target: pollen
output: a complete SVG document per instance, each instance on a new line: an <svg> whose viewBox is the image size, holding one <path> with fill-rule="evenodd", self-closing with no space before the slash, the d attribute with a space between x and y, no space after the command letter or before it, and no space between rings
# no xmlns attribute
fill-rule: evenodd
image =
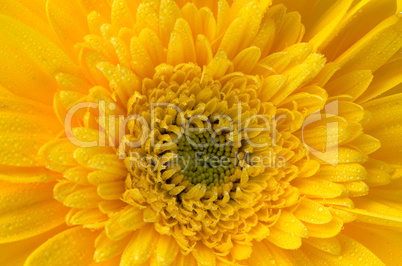
<svg viewBox="0 0 402 266"><path fill-rule="evenodd" d="M180 174L184 175L183 181L189 180L194 185L200 183L206 185L208 190L210 190L214 187L218 187L224 184L229 184L229 186L233 187L232 181L236 181L235 171L241 167L236 164L237 149L231 146L231 141L223 134L212 136L209 132L205 131L204 133L185 135L183 139L180 139L178 146L178 153L181 169Z"/></svg>

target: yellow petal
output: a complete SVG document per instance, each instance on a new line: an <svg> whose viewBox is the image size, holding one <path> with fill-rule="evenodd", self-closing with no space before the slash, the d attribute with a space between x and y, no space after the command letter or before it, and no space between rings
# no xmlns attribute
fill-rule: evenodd
<svg viewBox="0 0 402 266"><path fill-rule="evenodd" d="M383 66L374 73L374 77L373 81L364 93L364 94L359 97L357 101L361 103L369 100L393 88L402 82L402 73L399 71L402 67L402 60L397 60L388 63Z"/></svg>
<svg viewBox="0 0 402 266"><path fill-rule="evenodd" d="M117 175L118 174L113 174L103 171L94 171L89 174L88 175L88 180L91 184L96 185L102 184L103 183L107 183L124 179L125 176Z"/></svg>
<svg viewBox="0 0 402 266"><path fill-rule="evenodd" d="M213 57L211 45L209 41L205 36L200 34L197 37L195 49L196 49L196 53L198 65L208 65L211 61Z"/></svg>
<svg viewBox="0 0 402 266"><path fill-rule="evenodd" d="M84 147L78 148L74 151L73 155L75 160L80 164L83 166L88 166L90 159L96 155L102 154L100 155L112 154L114 153L112 149L108 147L104 147L96 146L94 147ZM92 140L90 134L86 134L86 138L85 142L93 141L98 139L98 136L94 135ZM81 141L80 136L76 129L74 127L74 133L78 133L78 134L75 134L76 138ZM96 134L100 134L99 132Z"/></svg>
<svg viewBox="0 0 402 266"><path fill-rule="evenodd" d="M131 28L134 24L135 18L134 14L130 11L130 9L128 5L128 1L124 0L116 0L118 1L113 1L111 11L111 21L113 26L117 29L119 29L125 27ZM139 2L137 1L132 1L135 2Z"/></svg>
<svg viewBox="0 0 402 266"><path fill-rule="evenodd" d="M342 248L339 242L335 237L323 239L321 238L308 237L310 238L303 239L303 243L306 243L320 250L330 254L336 255L340 255L342 250Z"/></svg>
<svg viewBox="0 0 402 266"><path fill-rule="evenodd" d="M25 239L42 233L52 229L64 223L64 219L67 209L58 202L54 200L52 195L53 183L43 184L13 184L1 181L0 186L1 193L0 200L1 204L0 209L0 238L0 243L5 243Z"/></svg>
<svg viewBox="0 0 402 266"><path fill-rule="evenodd" d="M98 233L79 227L74 227L59 234L50 239L43 244L30 255L25 263L26 266L33 265L88 265L92 260L94 249L94 242Z"/></svg>
<svg viewBox="0 0 402 266"><path fill-rule="evenodd" d="M257 1L251 1L246 5L240 8L239 17L233 21L227 29L220 44L220 48L224 50L230 59L234 58L238 52L247 47L252 40L257 34L262 17L261 10L259 5ZM232 7L231 12L235 11Z"/></svg>
<svg viewBox="0 0 402 266"><path fill-rule="evenodd" d="M309 259L300 249L292 250L285 250L271 244L265 242L265 243L269 249L275 261L276 266L277 265L300 265L313 266L312 262Z"/></svg>
<svg viewBox="0 0 402 266"><path fill-rule="evenodd" d="M247 48L240 52L233 60L234 67L235 71L244 72L242 73L248 74L252 71L259 59L261 55L261 50L257 47L254 46Z"/></svg>
<svg viewBox="0 0 402 266"><path fill-rule="evenodd" d="M89 33L86 17L80 5L76 0L68 1L68 2L60 0L48 0L46 5L46 9L49 22L60 39L67 49L71 52L74 44L81 42L84 36Z"/></svg>
<svg viewBox="0 0 402 266"><path fill-rule="evenodd" d="M317 249L307 245L302 247L302 249L315 265L354 265L384 265L384 263L369 250L358 242L348 237L341 235L340 234L337 238L341 244L342 250L339 255L334 255L323 252Z"/></svg>
<svg viewBox="0 0 402 266"><path fill-rule="evenodd" d="M121 260L121 266L131 265L129 266L136 265L140 265L146 262L150 257L153 252L154 252L158 242L159 234L155 230L153 224L148 224L140 229L133 237L130 242L127 246L123 253Z"/></svg>
<svg viewBox="0 0 402 266"><path fill-rule="evenodd" d="M194 257L191 253L187 255L183 255L180 253L179 253L176 258L176 261L171 265L178 266L196 266L197 264L197 262Z"/></svg>
<svg viewBox="0 0 402 266"><path fill-rule="evenodd" d="M301 161L303 162L303 166L299 167L300 171L299 173L299 177L303 177L301 178L313 176L319 170L320 166L320 164L315 160L309 159L306 161Z"/></svg>
<svg viewBox="0 0 402 266"><path fill-rule="evenodd" d="M268 236L270 231L269 228L269 227L261 223L258 223L256 226L251 229L249 233L252 237L258 241L260 241L266 238L267 234Z"/></svg>
<svg viewBox="0 0 402 266"><path fill-rule="evenodd" d="M119 219L120 226L125 229L127 230L134 231L136 230L145 224L144 222L143 215L143 211L134 207L130 207L132 208L128 208L128 210L123 211Z"/></svg>
<svg viewBox="0 0 402 266"><path fill-rule="evenodd" d="M25 3L20 3L24 1L20 1L4 0L0 9L0 13L6 15L24 23L32 28L36 30L43 35L56 44L58 40L56 35L48 25L44 19L45 17L41 14L39 14L38 9L43 9L40 11L44 11L44 6L39 7L39 3L35 3L38 5L36 10L28 7Z"/></svg>
<svg viewBox="0 0 402 266"><path fill-rule="evenodd" d="M117 156L113 154L97 154L92 157L88 162L88 167L95 169L102 170L109 173L114 174L121 176L126 176L127 172L127 170L122 160L119 160Z"/></svg>
<svg viewBox="0 0 402 266"><path fill-rule="evenodd" d="M108 86L107 80L102 72L98 68L99 63L107 61L103 56L91 49L81 44L79 44L76 46L79 51L78 53L79 61L82 72L90 82L94 85L100 85L104 87Z"/></svg>
<svg viewBox="0 0 402 266"><path fill-rule="evenodd" d="M141 77L152 77L152 76L154 72L154 67L151 60L150 56L138 37L133 37L131 40L130 45L130 49L132 60L131 64L135 73Z"/></svg>
<svg viewBox="0 0 402 266"><path fill-rule="evenodd" d="M340 164L349 163L356 163L354 162L362 163L366 162L368 160L368 156L358 151L358 150L341 147L340 149L339 147L338 160Z"/></svg>
<svg viewBox="0 0 402 266"><path fill-rule="evenodd" d="M2 77L1 84L12 91L15 94L49 104L52 102L52 94L49 94L49 90L55 92L56 85L53 77L59 72L64 72L80 76L78 69L70 59L66 56L62 50L39 33L26 25L7 16L0 15L0 27L2 34L0 41L0 45L2 52L0 56L3 62L9 62L1 68ZM18 78L14 75L18 72Z"/></svg>
<svg viewBox="0 0 402 266"><path fill-rule="evenodd" d="M274 41L275 35L275 23L272 19L268 19L268 18L264 20L263 21L257 34L252 43L253 46L259 47L261 51L262 57L266 57L268 55Z"/></svg>
<svg viewBox="0 0 402 266"><path fill-rule="evenodd" d="M42 146L38 154L42 157L46 164L46 167L52 170L60 172L64 172L71 167L76 165L76 162L73 157L73 153L77 147L71 143L68 139L58 139L49 142Z"/></svg>
<svg viewBox="0 0 402 266"><path fill-rule="evenodd" d="M270 252L263 242L254 242L252 248L252 252L250 258L247 259L248 264L251 265L264 265L268 263L274 263L274 260Z"/></svg>
<svg viewBox="0 0 402 266"><path fill-rule="evenodd" d="M385 188L380 187L376 188L370 189L370 195L376 196L380 198L395 202L395 201L400 203L401 199L400 195L402 194L402 190L397 188L393 189L393 188ZM389 184L393 187L394 187L394 182L392 182Z"/></svg>
<svg viewBox="0 0 402 266"><path fill-rule="evenodd" d="M124 250L129 242L131 238L129 236L118 241L115 241L111 240L107 237L105 232L102 232L97 238L95 242L95 249L94 260L98 262L103 261L109 260L123 253Z"/></svg>
<svg viewBox="0 0 402 266"><path fill-rule="evenodd" d="M69 226L74 225L84 225L84 228L89 228L93 229L93 228L97 229L99 226L103 227L104 222L107 221L108 217L104 214L100 212L98 208L93 208L95 209L85 209L79 210L69 217L69 216L65 219Z"/></svg>
<svg viewBox="0 0 402 266"><path fill-rule="evenodd" d="M217 36L221 36L223 34L227 27L227 21L229 14L230 7L229 6L228 2L224 0L219 0L218 2L217 29Z"/></svg>
<svg viewBox="0 0 402 266"><path fill-rule="evenodd" d="M342 1L337 1L331 4L330 8L329 8L324 12L318 8L314 8L313 10L307 18L308 21L304 24L306 27L306 34L304 37L305 40L311 40L310 43L316 47L319 48L322 43L327 41L328 36L331 34L334 29L343 18L345 14L348 10L353 2L354 1L348 0L344 0ZM320 7L320 5L316 5L315 7ZM324 4L329 4L328 2ZM317 20L317 16L319 19Z"/></svg>
<svg viewBox="0 0 402 266"><path fill-rule="evenodd" d="M313 84L317 84L319 86L324 87L326 84L331 78L340 68L340 66L336 63L332 62L328 62L330 63L327 63L317 76L313 79L311 83Z"/></svg>
<svg viewBox="0 0 402 266"><path fill-rule="evenodd" d="M364 126L366 132L376 132L380 130L385 126L390 126L394 124L398 124L401 120L402 107L400 103L401 103L402 99L402 94L397 94L390 96L381 98L373 100L363 104L363 107L369 111L372 115L370 122ZM392 143L394 144L396 139L394 139ZM383 141L381 141L382 147L383 145Z"/></svg>
<svg viewBox="0 0 402 266"><path fill-rule="evenodd" d="M182 63L195 62L196 58L195 51L194 42L191 29L187 21L179 17L176 22L168 47L167 56L167 63L172 65L176 65Z"/></svg>
<svg viewBox="0 0 402 266"><path fill-rule="evenodd" d="M123 239L132 233L132 232L129 231L121 227L120 222L120 218L123 212L119 212L112 216L110 218L106 226L105 227L105 231L108 238L115 241L121 240Z"/></svg>
<svg viewBox="0 0 402 266"><path fill-rule="evenodd" d="M350 145L354 147L358 150L364 154L370 154L377 150L381 147L381 144L379 140L371 136L366 134L362 134L351 142L350 141Z"/></svg>
<svg viewBox="0 0 402 266"><path fill-rule="evenodd" d="M353 213L337 209L333 208L335 209L331 209L331 213L334 217L338 217L340 219L346 224L346 223L350 223L356 220L357 215L356 215Z"/></svg>
<svg viewBox="0 0 402 266"><path fill-rule="evenodd" d="M340 101L339 104L339 114L340 116L345 118L349 121L356 122L361 122L365 115L364 109L363 107L352 102L346 101Z"/></svg>
<svg viewBox="0 0 402 266"><path fill-rule="evenodd" d="M103 201L98 204L99 210L103 213L110 215L117 213L123 209L127 204L123 202L120 200L114 200L112 201Z"/></svg>
<svg viewBox="0 0 402 266"><path fill-rule="evenodd" d="M365 166L367 170L367 179L366 177L365 183L370 187L383 186L388 184L391 183L392 179L391 175L394 171L394 169L389 165L380 161L372 160L365 165Z"/></svg>
<svg viewBox="0 0 402 266"><path fill-rule="evenodd" d="M342 207L335 207L340 209L357 215L357 220L367 223L371 224L375 224L384 226L401 227L402 225L402 213L401 211L369 199L363 198L363 200L359 198L354 199L356 205L354 209L350 209Z"/></svg>
<svg viewBox="0 0 402 266"><path fill-rule="evenodd" d="M107 59L112 62L116 64L117 60L115 52L111 43L100 36L98 35L93 34L89 34L84 37L85 44L86 43L87 44L95 51L99 54Z"/></svg>
<svg viewBox="0 0 402 266"><path fill-rule="evenodd" d="M105 17L110 17L111 10L110 9L110 5L108 1L106 0L79 0L80 4L82 5L86 12L86 13L90 13L91 11L95 11L104 16Z"/></svg>
<svg viewBox="0 0 402 266"><path fill-rule="evenodd" d="M365 180L367 173L365 169L361 164L355 163L350 164L340 164L336 166L327 165L323 165L317 173L315 177L323 178L333 182L341 182L356 181Z"/></svg>
<svg viewBox="0 0 402 266"><path fill-rule="evenodd" d="M304 26L301 23L301 17L299 13L295 12L291 12L286 14L284 18L284 22L282 27L276 36L274 44L271 51L280 51L287 47L292 45L296 43L300 39L301 39Z"/></svg>
<svg viewBox="0 0 402 266"><path fill-rule="evenodd" d="M343 221L336 217L333 217L333 218L329 223L317 225L318 224L313 224L305 223L306 229L307 227L309 237L324 238L330 238L336 236L341 230L343 226Z"/></svg>
<svg viewBox="0 0 402 266"><path fill-rule="evenodd" d="M4 166L0 166L0 180L15 183L34 183L38 182L41 183L45 183L56 180L59 177L55 173L44 168L38 167L18 167Z"/></svg>
<svg viewBox="0 0 402 266"><path fill-rule="evenodd" d="M341 195L343 191L341 187L335 183L333 183L323 178L319 178L309 177L311 178L298 179L294 180L291 184L298 188L301 193L310 197L311 198L333 198L337 197Z"/></svg>
<svg viewBox="0 0 402 266"><path fill-rule="evenodd" d="M101 28L103 24L107 24L109 21L104 17L102 15L95 11L91 10L87 16L88 24L89 29L92 34L95 34L101 36L102 34ZM90 1L92 0L88 0Z"/></svg>
<svg viewBox="0 0 402 266"><path fill-rule="evenodd" d="M287 72L288 83L272 97L271 101L275 104L279 104L283 100L296 89L306 84L314 78L323 67L325 64L326 59L320 55L316 54L311 54L313 55L308 56L304 63L300 65L293 68Z"/></svg>
<svg viewBox="0 0 402 266"><path fill-rule="evenodd" d="M76 189L63 200L63 204L69 207L78 208L93 208L97 206L97 205L101 200L101 199L96 192L96 188L94 187L87 187L85 188L80 188Z"/></svg>
<svg viewBox="0 0 402 266"><path fill-rule="evenodd" d="M233 65L232 61L228 60L227 56L224 50L220 49L216 54L212 60L208 65L207 68L211 75L214 79L218 79L225 75L228 72L233 69Z"/></svg>
<svg viewBox="0 0 402 266"><path fill-rule="evenodd" d="M361 1L353 6L347 13L340 23L336 27L326 39L322 45L321 49L330 61L334 59L367 34L370 30L376 26L383 20L394 14L395 14L396 2L395 0L386 0L382 1L370 0Z"/></svg>
<svg viewBox="0 0 402 266"><path fill-rule="evenodd" d="M148 28L147 28L140 32L139 38L143 45L147 50L150 57L152 61L154 66L160 65L161 63L166 62L166 54L163 47L158 35Z"/></svg>
<svg viewBox="0 0 402 266"><path fill-rule="evenodd" d="M112 37L111 40L111 42L114 48L121 66L122 67L129 68L131 67L131 55L127 44L120 38L116 37ZM121 67L120 66L118 64L117 68ZM114 85L110 84L111 87ZM122 95L117 92L120 95L118 96ZM116 83L115 87L117 85Z"/></svg>
<svg viewBox="0 0 402 266"><path fill-rule="evenodd" d="M402 233L391 230L387 230L383 228L376 227L372 227L356 224L351 224L346 226L342 232L348 236L354 239L365 246L379 258L387 265L394 265L399 263L402 259L402 254L400 251L402 248Z"/></svg>
<svg viewBox="0 0 402 266"><path fill-rule="evenodd" d="M334 96L346 94L351 96L355 99L362 95L370 84L373 78L373 76L370 70L360 70L356 71L350 72L334 80L327 83L325 87L329 95L330 96Z"/></svg>
<svg viewBox="0 0 402 266"><path fill-rule="evenodd" d="M42 244L50 238L58 234L68 228L64 225L63 225L56 228L36 236L19 241L5 244L0 244L1 255L0 258L0 265L23 265L28 256L36 249Z"/></svg>
<svg viewBox="0 0 402 266"><path fill-rule="evenodd" d="M0 39L0 47L2 52L0 55L0 59L4 62L9 62L9 64L0 64L1 81L0 85L5 86L5 88L1 87L2 92L7 93L7 90L18 96L28 99L32 99L38 102L44 103L48 105L51 105L53 99L49 92L49 88L57 88L57 84L49 74L43 72L43 70L24 54L18 46L14 45L10 45L9 41L5 39L4 40ZM10 59L14 57L17 63L14 63L14 59ZM19 76L15 76L17 72ZM51 89L50 91L56 91Z"/></svg>
<svg viewBox="0 0 402 266"><path fill-rule="evenodd" d="M63 176L67 179L75 183L83 185L89 185L88 179L87 177L90 172L89 170L83 167L77 166L79 167L74 167L69 169L63 173Z"/></svg>
<svg viewBox="0 0 402 266"><path fill-rule="evenodd" d="M168 43L172 32L174 28L177 18L179 18L180 14L180 10L178 6L175 1L171 0L162 0L159 14L159 18L160 26L159 24L161 40L165 47Z"/></svg>
<svg viewBox="0 0 402 266"><path fill-rule="evenodd" d="M333 199L317 199L316 201L324 205L337 205L346 207L350 208L354 208L354 203L351 199L347 198L335 198Z"/></svg>
<svg viewBox="0 0 402 266"><path fill-rule="evenodd" d="M198 242L194 248L194 249L192 252L193 255L196 260L197 260L198 264L198 265L207 266L212 266L216 265L216 260L214 252L210 249L200 242Z"/></svg>
<svg viewBox="0 0 402 266"><path fill-rule="evenodd" d="M288 78L284 75L273 75L264 79L263 84L261 91L259 95L260 100L264 102L268 101L275 93L282 89L287 79Z"/></svg>
<svg viewBox="0 0 402 266"><path fill-rule="evenodd" d="M283 210L276 224L275 223L275 228L285 231L293 235L301 237L307 237L308 233L306 228L303 223L299 220L291 213L287 211Z"/></svg>
<svg viewBox="0 0 402 266"><path fill-rule="evenodd" d="M175 260L177 255L179 251L179 247L176 242L175 238L171 237L172 236L161 235L159 238L156 250L156 258L159 265L169 265Z"/></svg>
<svg viewBox="0 0 402 266"><path fill-rule="evenodd" d="M304 198L301 202L300 204L293 213L299 220L315 224L324 224L329 222L332 220L332 216L328 209L325 206L314 201L306 198Z"/></svg>
<svg viewBox="0 0 402 266"><path fill-rule="evenodd" d="M396 16L392 16L381 23L364 37L350 48L346 52L336 59L336 63L340 64L341 68L335 75L339 76L342 74L356 70L366 69L374 71L378 69L402 47L402 19Z"/></svg>
<svg viewBox="0 0 402 266"><path fill-rule="evenodd" d="M158 32L159 20L158 12L160 9L160 1L154 0L146 0L139 4L136 14L136 21L135 28L138 32L145 28L149 28L155 32ZM130 2L132 1L127 1Z"/></svg>
<svg viewBox="0 0 402 266"><path fill-rule="evenodd" d="M369 191L369 188L365 182L361 181L357 182L351 182L343 183L342 185L344 186L348 193L349 197L359 197L367 195Z"/></svg>
<svg viewBox="0 0 402 266"><path fill-rule="evenodd" d="M252 252L253 247L246 245L237 244L235 241L233 244L233 247L230 252L234 259L239 260L243 260L249 258Z"/></svg>
<svg viewBox="0 0 402 266"><path fill-rule="evenodd" d="M295 236L281 230L280 230L273 227L270 230L270 234L267 238L267 240L281 248L286 249L292 249L290 250L298 249L301 245L302 244L301 239L299 236Z"/></svg>
<svg viewBox="0 0 402 266"><path fill-rule="evenodd" d="M302 113L303 117L306 117L315 112L322 109L325 105L327 98L327 92L319 87L314 86L310 86L304 88L293 94L288 97L281 102L280 106L287 109L292 110L296 104L296 106L300 113Z"/></svg>
<svg viewBox="0 0 402 266"><path fill-rule="evenodd" d="M122 196L125 190L125 185L122 179L121 181L107 183L99 184L97 190L100 197L106 200L114 200L122 198Z"/></svg>
<svg viewBox="0 0 402 266"><path fill-rule="evenodd" d="M74 91L83 93L87 94L90 88L90 85L85 79L76 77L76 76L66 73L58 73L55 77L58 84L62 92L63 91Z"/></svg>
<svg viewBox="0 0 402 266"><path fill-rule="evenodd" d="M46 15L46 10L45 8L46 4L46 0L38 0L34 1L24 0L17 0L16 2L20 3L22 5L30 10L43 20L46 21L47 16Z"/></svg>

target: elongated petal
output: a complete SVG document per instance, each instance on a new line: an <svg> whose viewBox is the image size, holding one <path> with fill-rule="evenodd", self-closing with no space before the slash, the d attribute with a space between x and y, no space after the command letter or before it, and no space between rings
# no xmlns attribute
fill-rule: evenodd
<svg viewBox="0 0 402 266"><path fill-rule="evenodd" d="M62 232L67 229L65 225L63 225L51 230L36 236L19 241L4 244L0 244L0 249L2 252L0 259L0 265L23 265L28 256L36 249L50 238Z"/></svg>
<svg viewBox="0 0 402 266"><path fill-rule="evenodd" d="M116 241L110 240L107 236L105 232L102 232L97 238L95 242L95 246L96 250L95 251L94 258L97 262L109 260L112 258L117 256L123 253L123 252L130 240L130 236L128 236L120 240Z"/></svg>
<svg viewBox="0 0 402 266"><path fill-rule="evenodd" d="M74 227L59 234L48 240L30 255L25 263L25 265L77 265L88 265L92 260L92 255L94 251L94 242L98 233L79 227Z"/></svg>
<svg viewBox="0 0 402 266"><path fill-rule="evenodd" d="M400 251L402 247L402 233L384 229L384 228L373 227L362 225L356 224L346 226L344 231L342 232L346 235L361 243L377 256L383 262L387 265L391 265L397 263L402 260L402 255Z"/></svg>
<svg viewBox="0 0 402 266"><path fill-rule="evenodd" d="M345 264L354 264L359 265L364 264L381 265L385 264L369 250L361 244L354 240L345 236L341 235L337 237L342 247L342 252L338 255L334 255L323 252L311 247L306 246L301 249L308 255L312 262L316 265L321 265L327 263L334 265Z"/></svg>
<svg viewBox="0 0 402 266"><path fill-rule="evenodd" d="M8 64L2 64L0 68L1 78L1 85L2 85L17 95L32 99L51 105L52 101L53 95L50 91L54 93L57 86L54 77L58 72L62 72L79 75L78 69L64 53L61 49L51 42L41 34L24 24L4 15L0 15L0 27L2 34L0 38L0 45L1 49L0 58L3 62L8 62ZM18 73L18 77L15 77L16 73Z"/></svg>
<svg viewBox="0 0 402 266"><path fill-rule="evenodd" d="M366 198L365 200L359 199L355 199L356 205L354 209L349 209L342 207L336 207L340 209L357 215L358 220L366 223L380 225L385 226L398 227L402 227L402 212L399 210L375 201Z"/></svg>
<svg viewBox="0 0 402 266"><path fill-rule="evenodd" d="M2 182L0 184L1 197L0 215L0 243L5 243L20 240L34 236L55 228L64 223L65 216L68 210L58 202L54 200L52 196L53 184L14 184Z"/></svg>
<svg viewBox="0 0 402 266"><path fill-rule="evenodd" d="M164 235L161 235L159 239L158 244L156 250L156 256L157 260L160 265L169 265L175 260L177 255L179 251L179 247L176 242L176 240L172 237Z"/></svg>
<svg viewBox="0 0 402 266"><path fill-rule="evenodd" d="M69 2L58 0L48 0L46 6L48 19L54 30L62 42L62 43L66 45L66 49L70 52L72 52L73 45L79 42L81 42L84 36L89 33L86 17L80 5L77 0L67 1Z"/></svg>
<svg viewBox="0 0 402 266"><path fill-rule="evenodd" d="M298 207L293 214L300 220L311 223L316 224L323 224L327 223L332 220L332 216L331 214L326 207L312 200L306 198L301 201L301 203Z"/></svg>
<svg viewBox="0 0 402 266"><path fill-rule="evenodd" d="M285 249L289 249L293 250L299 248L301 245L301 238L297 236L293 236L288 233L278 229L272 228L271 229L270 234L267 238L270 242L276 245L281 248Z"/></svg>
<svg viewBox="0 0 402 266"><path fill-rule="evenodd" d="M158 234L155 230L153 225L149 224L141 228L137 234L135 234L130 242L127 246L122 256L121 264L122 266L127 265L140 265L146 262L154 251L154 250L157 245L158 238Z"/></svg>
<svg viewBox="0 0 402 266"><path fill-rule="evenodd" d="M336 73L337 77L341 74L356 70L366 69L374 71L378 69L402 47L402 19L396 16L393 16L383 22L350 48L335 61L341 66L341 70Z"/></svg>

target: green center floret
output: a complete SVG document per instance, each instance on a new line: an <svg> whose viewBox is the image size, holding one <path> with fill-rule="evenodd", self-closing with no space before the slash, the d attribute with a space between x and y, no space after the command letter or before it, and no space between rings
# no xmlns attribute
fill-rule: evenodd
<svg viewBox="0 0 402 266"><path fill-rule="evenodd" d="M184 176L183 181L187 180L195 185L199 183L206 185L208 189L228 183L231 181L231 176L233 176L237 167L235 158L237 151L227 139L225 135L218 135L215 137L211 137L211 134L207 132L201 133L192 133L188 135L183 135L181 139L179 140L177 153L179 157L179 165L181 168L181 172Z"/></svg>

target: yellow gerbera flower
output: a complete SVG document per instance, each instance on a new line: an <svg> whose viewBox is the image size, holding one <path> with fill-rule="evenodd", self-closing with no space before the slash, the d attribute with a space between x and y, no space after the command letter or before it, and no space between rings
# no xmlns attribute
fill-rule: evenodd
<svg viewBox="0 0 402 266"><path fill-rule="evenodd" d="M402 260L402 30L402 1L388 0L235 0L141 0L0 0L0 265L7 265L276 265L398 265Z"/></svg>

